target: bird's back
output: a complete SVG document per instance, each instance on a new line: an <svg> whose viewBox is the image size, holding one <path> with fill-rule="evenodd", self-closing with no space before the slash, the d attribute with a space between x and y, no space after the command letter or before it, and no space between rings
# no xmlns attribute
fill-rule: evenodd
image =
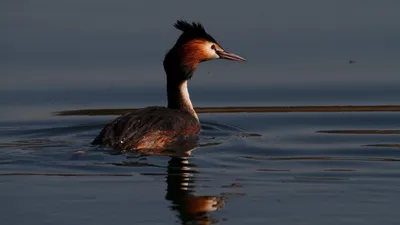
<svg viewBox="0 0 400 225"><path fill-rule="evenodd" d="M155 106L156 107L149 107L130 113L125 114L115 119L105 126L101 132L92 143L111 147L122 150L149 149L163 149L174 146L185 141L185 139L191 139L196 136L200 131L200 123L194 116L186 112L178 110Z"/></svg>

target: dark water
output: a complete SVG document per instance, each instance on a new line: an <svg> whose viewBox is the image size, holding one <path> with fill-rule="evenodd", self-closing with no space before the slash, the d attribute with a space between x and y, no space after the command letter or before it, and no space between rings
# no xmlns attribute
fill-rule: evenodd
<svg viewBox="0 0 400 225"><path fill-rule="evenodd" d="M372 107L373 112L285 112L233 113L201 113L200 117L203 123L200 145L186 157L177 157L150 155L135 153L118 154L110 149L95 147L89 144L99 131L113 116L60 116L53 114L60 109L84 109L78 94L69 96L70 103L60 103L60 92L48 92L44 93L32 91L25 95L28 100L9 93L8 99L21 100L20 104L7 104L0 126L1 140L0 144L2 217L6 224L69 224L73 223L120 224L178 224L184 221L196 221L200 224L210 222L233 224L322 224L397 224L400 220L397 209L399 196L400 174L399 127L400 117L399 106L393 108L394 112L380 112L382 107ZM234 98L236 91L222 88L228 98ZM41 100L55 98L56 104L44 104ZM204 94L198 102L206 101L213 98ZM94 95L86 98L95 100L100 93L88 92ZM122 94L117 89L114 93L116 99ZM274 93L279 96L289 90ZM338 99L347 98L338 94ZM357 90L364 94L368 90ZM294 99L303 97L299 93ZM141 103L124 102L133 105Z"/></svg>
<svg viewBox="0 0 400 225"><path fill-rule="evenodd" d="M0 53L0 216L2 224L361 224L399 224L400 174L400 75L400 39L398 10L400 5L397 1L337 1L330 3L319 1L256 2L252 3L237 1L226 2L204 1L195 7L190 3L137 3L133 1L117 1L113 3L98 1L33 1L28 3L2 2L2 27L8 34L0 36L0 44L6 49ZM116 116L121 109L165 104L165 79L161 64L162 56L179 34L171 25L175 19L200 20L224 47L247 58L248 62L242 64L219 61L202 64L189 85L192 101L196 107L214 107L210 110L199 108L202 127L199 147L177 155L151 155L134 152L122 154L111 149L91 146L90 143L104 125ZM65 115L59 115L64 110L71 110ZM93 111L75 110L102 109ZM312 106L306 108L292 106Z"/></svg>

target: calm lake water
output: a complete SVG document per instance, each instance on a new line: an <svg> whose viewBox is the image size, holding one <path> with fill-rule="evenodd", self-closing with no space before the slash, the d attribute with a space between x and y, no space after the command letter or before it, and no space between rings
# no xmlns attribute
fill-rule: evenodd
<svg viewBox="0 0 400 225"><path fill-rule="evenodd" d="M204 1L194 9L192 3L139 3L124 1L109 3L101 1L34 1L24 3L1 3L2 25L8 35L0 36L0 44L5 50L0 53L0 218L3 224L289 224L400 224L398 209L400 196L400 66L400 17L398 13L400 5L397 1L336 1L332 3L316 1L255 2L251 4L239 1L226 2ZM245 64L219 60L202 64L189 84L192 101L199 108L202 130L199 147L170 155L152 155L135 152L122 154L112 149L89 145L103 127L123 109L166 104L165 77L162 67L162 57L180 33L171 26L176 19L200 20L209 32L227 49L249 59ZM236 112L227 112L226 107L236 108ZM214 107L211 112L200 107Z"/></svg>

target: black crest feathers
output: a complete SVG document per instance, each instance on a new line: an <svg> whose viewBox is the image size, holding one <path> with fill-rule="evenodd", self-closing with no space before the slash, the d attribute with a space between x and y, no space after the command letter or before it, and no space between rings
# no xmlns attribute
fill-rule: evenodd
<svg viewBox="0 0 400 225"><path fill-rule="evenodd" d="M182 20L178 20L174 25L175 28L181 30L183 32L191 32L202 33L206 33L204 27L199 23L194 22L192 23L191 24L186 21Z"/></svg>
<svg viewBox="0 0 400 225"><path fill-rule="evenodd" d="M175 28L181 30L183 33L179 39L178 41L185 41L198 38L201 39L205 39L209 41L217 43L216 42L216 40L210 35L206 32L204 28L200 23L196 22L189 23L189 22L182 20L178 20L174 25Z"/></svg>

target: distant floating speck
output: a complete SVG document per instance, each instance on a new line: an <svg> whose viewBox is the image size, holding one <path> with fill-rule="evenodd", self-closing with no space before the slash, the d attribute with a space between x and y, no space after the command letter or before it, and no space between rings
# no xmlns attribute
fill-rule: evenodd
<svg viewBox="0 0 400 225"><path fill-rule="evenodd" d="M349 64L353 64L357 62L353 60L349 60L348 62Z"/></svg>

